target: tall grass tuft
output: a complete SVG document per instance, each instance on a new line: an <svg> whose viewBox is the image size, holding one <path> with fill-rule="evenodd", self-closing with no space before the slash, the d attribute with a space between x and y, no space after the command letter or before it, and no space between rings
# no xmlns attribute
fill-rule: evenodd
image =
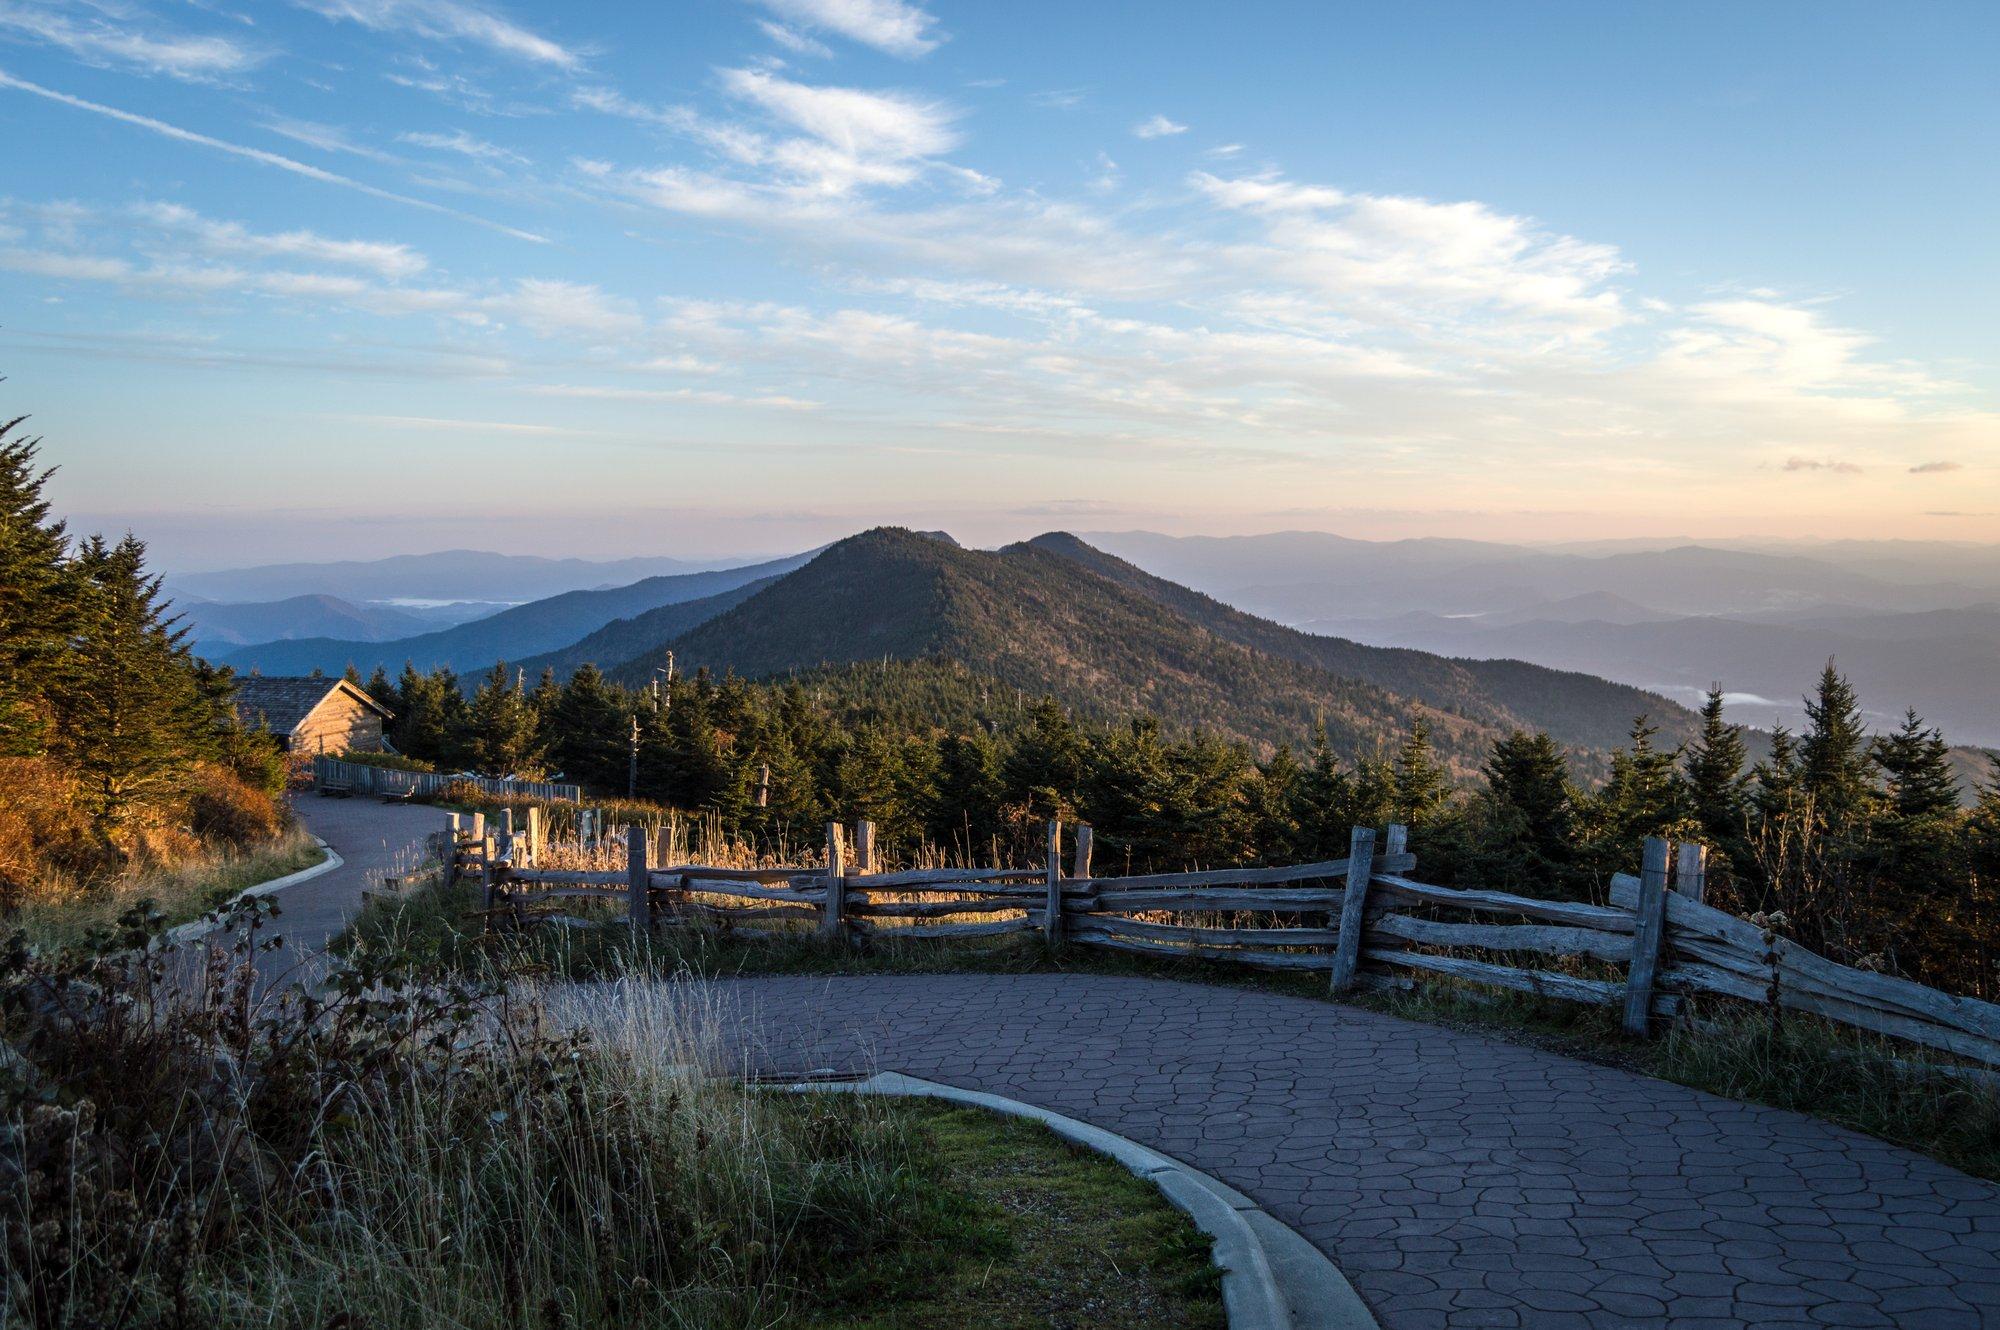
<svg viewBox="0 0 2000 1330"><path fill-rule="evenodd" d="M266 906L239 911L233 952L217 957L200 983L175 984L162 952L52 959L12 944L0 969L0 1207L8 1276L0 1292L0 1325L363 1325L393 1327L637 1324L695 1327L759 1327L866 1292L856 1284L941 1259L922 1234L947 1223L950 1197L927 1175L912 1137L881 1104L859 1096L764 1097L719 1074L712 1016L697 1000L641 1000L634 985L603 990L590 1008L553 1013L532 990L485 988L359 956L322 998L291 994L260 1009L248 974Z"/></svg>

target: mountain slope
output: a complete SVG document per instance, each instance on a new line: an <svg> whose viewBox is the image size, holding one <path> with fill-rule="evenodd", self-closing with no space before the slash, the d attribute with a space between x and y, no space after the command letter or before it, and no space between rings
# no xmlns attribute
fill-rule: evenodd
<svg viewBox="0 0 2000 1330"><path fill-rule="evenodd" d="M776 580L774 576L700 599L664 605L629 618L617 619L567 647L513 661L532 678L545 669L553 669L559 678L566 678L582 665L628 661L735 607Z"/></svg>
<svg viewBox="0 0 2000 1330"><path fill-rule="evenodd" d="M462 672L486 669L498 661L516 662L533 655L560 649L612 622L664 606L707 598L795 569L811 555L800 555L763 564L724 570L648 578L630 585L604 590L566 592L447 629L383 642L369 642L320 638L262 644L229 652L221 659L240 671L255 668L267 674L305 674L316 668L334 674L352 663L365 674L378 663L393 672L408 660L424 671L443 666Z"/></svg>
<svg viewBox="0 0 2000 1330"><path fill-rule="evenodd" d="M1321 716L1337 748L1352 755L1398 740L1418 716L1431 721L1439 747L1463 772L1475 765L1495 737L1528 721L1490 691L1501 684L1524 696L1570 686L1568 677L1524 665L1529 681L1480 679L1437 657L1333 643L1322 649L1309 637L1240 614L1168 583L1145 592L1089 566L1082 543L1063 536L993 552L962 550L907 531L880 529L848 539L729 610L610 671L614 678L639 686L671 648L683 670L703 665L757 678L882 659L955 661L1006 688L1054 696L1085 715L1108 719L1142 708L1179 727L1200 727L1260 743L1302 743ZM1625 713L1675 711L1665 700L1618 688L1616 697L1637 702ZM1362 662L1374 679L1339 673L1305 654L1307 647L1342 663ZM1568 724L1570 742L1595 744L1606 726Z"/></svg>
<svg viewBox="0 0 2000 1330"><path fill-rule="evenodd" d="M1625 741L1634 716L1651 713L1669 739L1676 740L1694 732L1694 716L1666 698L1586 674L1561 671L1516 660L1455 659L1411 649L1369 646L1349 640L1306 633L1247 614L1201 593L1154 576L1067 533L1049 533L1027 544L1072 561L1157 603L1229 641L1394 691L1485 723L1546 730L1565 743L1606 749Z"/></svg>

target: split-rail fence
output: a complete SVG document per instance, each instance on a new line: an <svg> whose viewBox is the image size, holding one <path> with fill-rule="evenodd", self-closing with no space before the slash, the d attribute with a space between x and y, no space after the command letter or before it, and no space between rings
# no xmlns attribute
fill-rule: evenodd
<svg viewBox="0 0 2000 1330"><path fill-rule="evenodd" d="M1306 864L1125 876L1094 875L1090 826L1075 827L1065 863L1062 825L1048 824L1045 861L1039 866L878 871L871 824L829 825L823 866L735 868L668 862L646 826L625 828L623 870L577 871L547 867L540 811L531 809L519 833L510 811L489 831L483 817L451 815L452 871L479 876L490 919L522 921L565 901L610 902L634 929L702 925L754 937L816 932L865 945L877 939L973 939L1036 931L1054 941L1165 958L1195 958L1282 970L1327 972L1332 991L1411 984L1414 976L1434 976L1622 1010L1624 1027L1636 1035L1686 1010L1690 997L1716 995L1814 1015L2000 1068L2000 1006L1839 964L1704 902L1705 852L1699 844L1646 840L1640 874L1613 877L1608 906L1419 882L1404 827L1354 829L1347 858Z"/></svg>

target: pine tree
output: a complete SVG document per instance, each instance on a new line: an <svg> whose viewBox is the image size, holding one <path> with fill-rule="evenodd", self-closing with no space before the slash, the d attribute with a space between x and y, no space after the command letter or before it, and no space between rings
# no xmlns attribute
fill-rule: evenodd
<svg viewBox="0 0 2000 1330"><path fill-rule="evenodd" d="M486 774L505 776L531 770L538 756L535 718L517 681L503 662L491 670L475 692L466 726L466 746L477 769Z"/></svg>
<svg viewBox="0 0 2000 1330"><path fill-rule="evenodd" d="M20 417L0 425L0 756L36 754L45 743L46 701L58 688L69 663L67 639L76 626L76 578L68 565L69 539L63 522L51 520L43 489L53 470L37 469L39 440L8 436L22 423Z"/></svg>
<svg viewBox="0 0 2000 1330"><path fill-rule="evenodd" d="M1003 788L1000 751L992 736L982 728L971 732L949 735L940 743L936 787L927 807L926 824L930 838L938 844L953 847L957 854L972 862L982 862L994 838L1002 833L1000 810Z"/></svg>
<svg viewBox="0 0 2000 1330"><path fill-rule="evenodd" d="M390 680L384 667L377 665L365 685L365 691L377 702L393 714L398 704L398 696L395 684Z"/></svg>
<svg viewBox="0 0 2000 1330"><path fill-rule="evenodd" d="M1297 848L1300 856L1312 862L1343 857L1348 849L1356 811L1354 782L1333 751L1323 722L1314 724L1310 756L1294 786L1290 817L1297 829Z"/></svg>
<svg viewBox="0 0 2000 1330"><path fill-rule="evenodd" d="M1483 848L1488 870L1503 888L1541 896L1566 894L1582 884L1572 881L1575 840L1576 803L1561 750L1548 734L1516 731L1497 742L1484 768L1492 814Z"/></svg>
<svg viewBox="0 0 2000 1330"><path fill-rule="evenodd" d="M1029 726L1015 741L1003 764L1003 781L1008 801L1022 806L1031 820L1075 817L1087 772L1086 744L1073 721L1053 699L1044 698L1031 709Z"/></svg>
<svg viewBox="0 0 2000 1330"><path fill-rule="evenodd" d="M1410 734L1398 750L1393 775L1393 819L1413 829L1419 829L1441 811L1450 796L1449 775L1435 754L1428 722L1420 717L1413 725Z"/></svg>
<svg viewBox="0 0 2000 1330"><path fill-rule="evenodd" d="M1870 768L1868 739L1856 694L1830 658L1813 693L1804 700L1809 725L1798 745L1798 776L1802 795L1810 799L1818 825L1838 837L1857 835L1875 797Z"/></svg>
<svg viewBox="0 0 2000 1330"><path fill-rule="evenodd" d="M1874 743L1872 758L1885 776L1885 791L1872 836L1879 869L1899 898L1897 907L1912 905L1918 898L1944 895L1951 868L1960 813L1958 784L1950 766L1950 749L1939 730L1927 727L1912 707L1898 730Z"/></svg>
<svg viewBox="0 0 2000 1330"><path fill-rule="evenodd" d="M1750 777L1745 770L1747 755L1741 728L1724 720L1724 695L1719 683L1711 687L1701 711L1702 730L1689 752L1683 767L1692 816L1700 823L1706 839L1732 860L1739 859L1746 831Z"/></svg>
<svg viewBox="0 0 2000 1330"><path fill-rule="evenodd" d="M129 536L114 546L95 536L78 548L76 560L78 626L71 639L68 676L48 700L52 749L79 778L97 834L108 845L140 806L172 795L195 763L220 755L219 736L230 724L220 691L199 671L174 620L167 615L159 597L159 581L144 572L144 544Z"/></svg>

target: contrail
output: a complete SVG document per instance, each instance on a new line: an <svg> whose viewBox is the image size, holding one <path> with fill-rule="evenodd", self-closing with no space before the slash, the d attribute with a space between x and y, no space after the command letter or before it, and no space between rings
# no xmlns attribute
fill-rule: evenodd
<svg viewBox="0 0 2000 1330"><path fill-rule="evenodd" d="M275 153L214 138L155 119L57 91L0 71L0 87L14 88L49 100L110 118L171 138L204 146L325 183L341 186L373 197L446 215L522 240L539 244L549 243L547 237L508 226L434 202L389 191Z"/></svg>

